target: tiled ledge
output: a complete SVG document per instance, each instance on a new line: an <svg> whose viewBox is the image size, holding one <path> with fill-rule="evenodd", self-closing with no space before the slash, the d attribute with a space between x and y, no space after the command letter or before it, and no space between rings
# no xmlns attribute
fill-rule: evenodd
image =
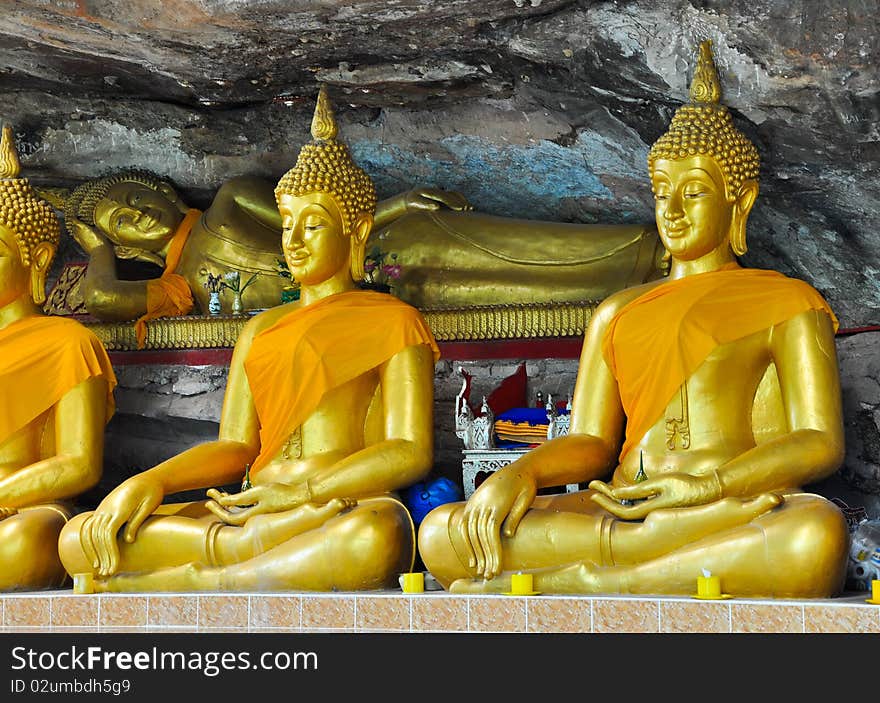
<svg viewBox="0 0 880 703"><path fill-rule="evenodd" d="M438 591L406 596L398 591L357 593L161 594L113 594L75 595L69 591L0 594L3 632L222 632L538 632L619 633L880 633L880 606L865 603L866 593L827 600L743 600L705 601L676 597L599 596L460 596Z"/></svg>

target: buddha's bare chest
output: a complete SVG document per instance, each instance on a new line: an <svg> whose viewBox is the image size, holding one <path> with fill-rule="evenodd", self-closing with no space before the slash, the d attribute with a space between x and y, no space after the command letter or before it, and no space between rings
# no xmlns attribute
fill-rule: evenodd
<svg viewBox="0 0 880 703"><path fill-rule="evenodd" d="M334 462L363 448L366 443L365 429L369 410L378 387L378 372L371 371L326 392L318 406L300 427L294 428L273 463L284 466L285 473L294 469L300 463L303 469ZM268 466L261 474L272 472L272 466Z"/></svg>
<svg viewBox="0 0 880 703"><path fill-rule="evenodd" d="M631 452L626 461L633 476L638 467L639 451L650 457L652 465L664 465L670 470L681 470L684 465L692 469L704 459L709 465L742 452L755 445L751 420L756 391L772 359L764 336L754 335L716 348L689 377L682 382L667 403L665 409L638 443L638 451Z"/></svg>

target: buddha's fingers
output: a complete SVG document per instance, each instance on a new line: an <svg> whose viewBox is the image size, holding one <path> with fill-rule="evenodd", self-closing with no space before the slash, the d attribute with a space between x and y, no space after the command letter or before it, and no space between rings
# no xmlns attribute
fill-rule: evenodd
<svg viewBox="0 0 880 703"><path fill-rule="evenodd" d="M207 497L219 503L230 494L226 492L215 488L211 488L206 491Z"/></svg>
<svg viewBox="0 0 880 703"><path fill-rule="evenodd" d="M91 564L93 570L97 571L99 566L98 556L94 546L91 530L97 516L93 514L85 519L80 527L79 536L80 545L83 551L85 557L89 564Z"/></svg>
<svg viewBox="0 0 880 703"><path fill-rule="evenodd" d="M534 497L528 493L522 491L517 497L508 515L503 524L504 530L505 537L513 537L522 519L532 504Z"/></svg>
<svg viewBox="0 0 880 703"><path fill-rule="evenodd" d="M485 556L479 532L479 523L483 510L481 509L472 512L468 518L466 528L467 528L469 541L474 551L477 573L482 574L485 572Z"/></svg>
<svg viewBox="0 0 880 703"><path fill-rule="evenodd" d="M229 525L242 526L249 518L261 513L257 505L234 512L228 510L212 500L206 502L205 507L212 513L222 522Z"/></svg>
<svg viewBox="0 0 880 703"><path fill-rule="evenodd" d="M354 508L358 502L356 499L344 498L333 498L326 504L328 512L333 513L342 512Z"/></svg>
<svg viewBox="0 0 880 703"><path fill-rule="evenodd" d="M261 487L257 486L242 492L231 494L226 493L213 488L207 491L207 495L218 504L224 507L230 507L240 505L251 505L257 502L262 493Z"/></svg>
<svg viewBox="0 0 880 703"><path fill-rule="evenodd" d="M92 538L99 564L98 573L105 576L114 573L118 564L118 547L116 541L118 529L111 515L101 514L96 517L94 526L91 531Z"/></svg>
<svg viewBox="0 0 880 703"><path fill-rule="evenodd" d="M622 505L614 499L608 497L603 493L596 492L590 498L602 508L616 517L626 520L635 520L644 518L651 510L645 503L630 506Z"/></svg>
<svg viewBox="0 0 880 703"><path fill-rule="evenodd" d="M467 553L467 567L473 570L476 566L476 560L475 551L467 529L467 514L465 510L457 511L455 519L456 523L452 528L457 530L462 540Z"/></svg>
<svg viewBox="0 0 880 703"><path fill-rule="evenodd" d="M493 578L497 573L497 568L499 561L498 557L501 547L498 529L497 522L491 509L486 509L481 516L478 526L479 537L485 558L483 574L484 578Z"/></svg>
<svg viewBox="0 0 880 703"><path fill-rule="evenodd" d="M609 499L616 500L611 486L604 482L599 480L594 480L588 483L588 488L598 493L600 493L608 497Z"/></svg>
<svg viewBox="0 0 880 703"><path fill-rule="evenodd" d="M144 498L128 521L123 531L124 540L128 543L133 543L140 528L143 523L152 513L153 509L149 501Z"/></svg>

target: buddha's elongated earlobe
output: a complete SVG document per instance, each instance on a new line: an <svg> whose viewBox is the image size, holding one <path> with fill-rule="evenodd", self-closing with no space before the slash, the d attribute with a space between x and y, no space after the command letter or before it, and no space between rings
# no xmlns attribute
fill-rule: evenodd
<svg viewBox="0 0 880 703"><path fill-rule="evenodd" d="M47 273L53 259L56 249L54 245L46 241L37 244L31 252L30 259L31 294L34 301L37 305L41 305L45 302L46 298L45 286Z"/></svg>
<svg viewBox="0 0 880 703"><path fill-rule="evenodd" d="M739 190L733 210L733 214L731 223L730 244L733 251L737 256L742 256L747 252L746 227L748 217L757 197L759 187L757 181L750 179L743 182Z"/></svg>
<svg viewBox="0 0 880 703"><path fill-rule="evenodd" d="M350 266L352 279L355 281L360 281L364 279L365 275L364 265L366 244L372 227L373 221L373 216L366 213L359 215L352 228L350 246L351 258L351 262Z"/></svg>

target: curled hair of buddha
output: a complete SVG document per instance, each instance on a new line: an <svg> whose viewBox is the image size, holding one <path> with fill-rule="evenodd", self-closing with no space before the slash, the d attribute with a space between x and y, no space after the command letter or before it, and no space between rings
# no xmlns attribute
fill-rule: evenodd
<svg viewBox="0 0 880 703"><path fill-rule="evenodd" d="M340 207L345 227L348 231L359 215L375 213L377 198L374 184L368 175L354 163L346 145L337 139L338 129L326 89L321 86L311 127L312 140L301 148L295 166L285 173L278 182L274 192L277 201L284 194L298 196L319 192L331 195Z"/></svg>
<svg viewBox="0 0 880 703"><path fill-rule="evenodd" d="M0 224L12 231L16 237L24 264L30 266L32 250L41 242L47 242L57 248L60 238L60 224L54 209L37 195L27 179L19 177L20 164L13 140L11 125L4 125L0 142Z"/></svg>
<svg viewBox="0 0 880 703"><path fill-rule="evenodd" d="M169 181L149 171L138 169L128 169L87 181L78 186L67 198L65 202L64 213L66 221L78 220L90 226L95 226L95 211L98 204L106 195L111 187L120 183L137 183L164 194L173 189Z"/></svg>
<svg viewBox="0 0 880 703"><path fill-rule="evenodd" d="M754 144L734 126L729 110L720 103L721 89L711 50L711 41L707 40L700 44L698 64L690 88L690 102L680 107L676 112L669 128L652 146L647 157L649 170L653 170L654 164L658 159L677 160L699 155L712 157L724 175L729 195L736 194L745 180L758 180L760 165L760 157Z"/></svg>

